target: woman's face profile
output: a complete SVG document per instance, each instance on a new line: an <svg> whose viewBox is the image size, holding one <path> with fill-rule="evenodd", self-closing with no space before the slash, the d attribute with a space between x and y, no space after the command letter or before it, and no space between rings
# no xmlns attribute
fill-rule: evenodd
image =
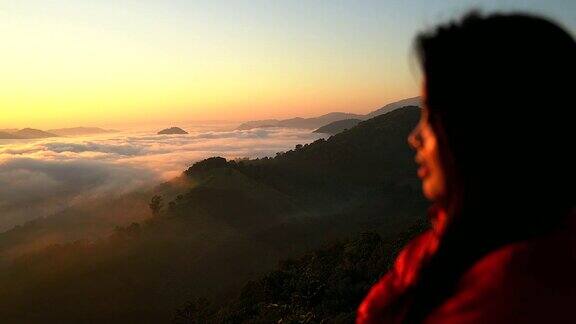
<svg viewBox="0 0 576 324"><path fill-rule="evenodd" d="M446 195L446 185L445 174L441 165L440 153L438 148L439 143L428 118L429 113L428 108L424 106L421 112L420 121L408 137L408 142L412 148L416 151L415 161L419 166L417 173L422 182L422 188L424 196L428 199L435 202L443 200ZM422 102L426 102L424 97Z"/></svg>

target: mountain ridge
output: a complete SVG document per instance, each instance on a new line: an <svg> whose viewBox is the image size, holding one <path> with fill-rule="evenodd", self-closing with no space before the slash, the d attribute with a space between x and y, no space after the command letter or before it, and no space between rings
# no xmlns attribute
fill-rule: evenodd
<svg viewBox="0 0 576 324"><path fill-rule="evenodd" d="M363 115L361 114L338 112L332 112L316 117L307 118L299 117L295 117L287 119L271 119L248 121L243 123L237 127L237 130L249 130L254 128L271 127L299 128L306 129L317 129L321 127L326 126L334 122L347 119L355 119L366 120L392 111L399 108L407 106L420 106L421 97L417 96L392 102L380 108Z"/></svg>
<svg viewBox="0 0 576 324"><path fill-rule="evenodd" d="M8 132L0 131L0 139L24 139L23 137L16 135L13 133Z"/></svg>
<svg viewBox="0 0 576 324"><path fill-rule="evenodd" d="M55 137L82 136L113 133L118 132L118 130L104 129L97 127L72 127L68 128L63 128L44 130L31 128L15 129L4 129L0 130L0 139L37 139Z"/></svg>
<svg viewBox="0 0 576 324"><path fill-rule="evenodd" d="M47 132L61 136L73 136L89 135L102 134L119 132L116 130L103 129L98 127L72 127L68 128L64 128L52 129L47 130Z"/></svg>
<svg viewBox="0 0 576 324"><path fill-rule="evenodd" d="M315 133L322 133L327 134L334 135L341 132L351 128L363 121L359 119L345 119L343 120L339 120L323 126L313 131Z"/></svg>
<svg viewBox="0 0 576 324"><path fill-rule="evenodd" d="M29 128L26 128L18 130L13 134L22 137L20 138L29 139L39 139L44 138L59 137L58 135L37 129Z"/></svg>

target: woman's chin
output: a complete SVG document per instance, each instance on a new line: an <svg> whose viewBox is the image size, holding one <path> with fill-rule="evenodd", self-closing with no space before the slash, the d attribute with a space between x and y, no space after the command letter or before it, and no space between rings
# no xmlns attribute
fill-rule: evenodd
<svg viewBox="0 0 576 324"><path fill-rule="evenodd" d="M422 180L422 189L424 197L429 200L433 202L436 202L440 200L443 195L442 190L439 190L438 186L432 183L427 179L426 178Z"/></svg>

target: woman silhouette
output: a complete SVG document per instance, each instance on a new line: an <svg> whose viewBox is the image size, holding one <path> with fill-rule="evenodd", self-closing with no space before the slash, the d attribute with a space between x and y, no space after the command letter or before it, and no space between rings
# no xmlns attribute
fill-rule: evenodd
<svg viewBox="0 0 576 324"><path fill-rule="evenodd" d="M416 37L415 47L424 76L422 119L407 140L415 150L424 194L433 203L429 212L433 227L409 243L399 255L392 270L375 284L358 309L357 323L576 323L576 238L574 204L575 164L574 143L574 89L576 73L576 43L568 33L547 19L525 14L497 14L484 16L472 11L460 20L443 25Z"/></svg>

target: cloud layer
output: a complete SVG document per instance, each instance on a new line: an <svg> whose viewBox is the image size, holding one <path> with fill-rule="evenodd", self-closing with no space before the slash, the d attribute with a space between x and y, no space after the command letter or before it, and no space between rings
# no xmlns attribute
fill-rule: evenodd
<svg viewBox="0 0 576 324"><path fill-rule="evenodd" d="M31 141L0 141L0 232L31 219L48 215L78 202L111 194L122 194L160 182L177 176L194 162L212 156L222 156L227 158L256 157L272 156L277 152L291 149L297 144L308 143L322 137L307 130L277 129L270 128L245 131L209 131L197 132L186 135L157 135L145 133L114 134L106 136L74 138L61 138Z"/></svg>

